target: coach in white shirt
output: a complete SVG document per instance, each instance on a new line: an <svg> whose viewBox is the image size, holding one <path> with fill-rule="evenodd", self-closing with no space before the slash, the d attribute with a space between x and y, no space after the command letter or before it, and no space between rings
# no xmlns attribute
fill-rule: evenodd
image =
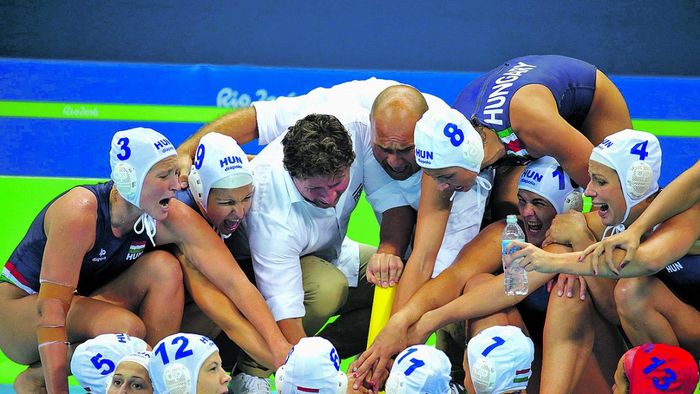
<svg viewBox="0 0 700 394"><path fill-rule="evenodd" d="M252 160L255 192L250 210L245 220L257 285L268 304L283 333L291 343L297 343L302 337L315 334L330 317L337 312L341 315L333 325L338 327L338 337L354 338L360 345L352 351L358 353L366 341L373 289L364 277L367 263L376 248L355 243L345 238L350 217L360 197L363 187L364 169L373 158L368 143L369 133L358 127L352 115L353 111L348 110L342 122L332 115L312 114L300 119L284 134L269 144ZM239 363L239 368L247 375L262 377L269 373L248 359ZM247 392L244 380L251 381L250 376L234 377L233 392ZM353 354L340 354L345 358Z"/></svg>
<svg viewBox="0 0 700 394"><path fill-rule="evenodd" d="M351 214L358 202L363 186L363 162L371 158L371 152L366 147L365 135L348 130L335 116L312 114L298 121L281 137L271 143L252 161L255 177L255 192L251 209L246 220L257 285L287 338L294 343L307 334L314 335L303 330L301 320L305 313L300 256L313 255L332 263L344 274L350 286L357 286L360 269L356 252L341 256L341 251Z"/></svg>

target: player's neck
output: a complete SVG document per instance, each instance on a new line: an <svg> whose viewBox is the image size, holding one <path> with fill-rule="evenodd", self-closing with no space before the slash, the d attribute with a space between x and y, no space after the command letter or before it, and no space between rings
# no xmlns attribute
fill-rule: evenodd
<svg viewBox="0 0 700 394"><path fill-rule="evenodd" d="M135 223L139 216L143 213L140 209L124 199L116 190L114 186L110 192L109 206L110 218L110 222L114 235L118 237L132 230Z"/></svg>
<svg viewBox="0 0 700 394"><path fill-rule="evenodd" d="M482 162L481 169L485 168L493 164L506 155L505 148L502 143L496 132L484 126L478 126L477 130L481 136L484 146L484 158Z"/></svg>

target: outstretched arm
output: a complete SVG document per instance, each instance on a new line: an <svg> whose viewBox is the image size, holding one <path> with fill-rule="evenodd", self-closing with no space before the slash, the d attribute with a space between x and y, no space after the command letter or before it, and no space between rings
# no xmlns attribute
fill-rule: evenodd
<svg viewBox="0 0 700 394"><path fill-rule="evenodd" d="M497 271L501 264L501 255L500 236L504 226L502 221L491 224L484 229L470 242L461 251L456 262L435 278L425 282L402 308L394 314L367 351L363 353L356 363L361 369L363 373L369 370L375 362L385 367L392 355L396 354L409 345L417 342L413 339L409 344L408 330L415 324L428 312L446 305L460 296L468 280L478 273ZM503 286L502 282L498 290L503 293Z"/></svg>
<svg viewBox="0 0 700 394"><path fill-rule="evenodd" d="M517 304L528 296L510 296L505 293L504 280L504 275L500 274L474 287L453 301L437 309L425 313L415 325L409 329L409 337L411 342L424 341L432 332L449 323L476 318L492 314ZM554 276L553 274L536 273L528 273L528 294L532 293Z"/></svg>
<svg viewBox="0 0 700 394"><path fill-rule="evenodd" d="M273 357L273 353L262 336L249 321L240 312L232 301L188 261L185 256L179 253L178 258L183 269L185 284L194 301L209 318L220 328L225 332L228 337L254 359L269 368L276 368Z"/></svg>
<svg viewBox="0 0 700 394"><path fill-rule="evenodd" d="M402 332L394 331L397 326L406 324L406 318L402 315L403 309L392 317L387 325L390 333L395 335L399 333L403 335L400 340L402 348L386 346L386 344L379 346L373 345L358 358L354 365L360 381L371 371L371 377L363 380L379 381L383 370L388 367L391 356L397 353L407 346L422 342L436 329L450 322L470 319L487 315L517 304L527 296L509 296L505 294L503 280L503 273L477 285L458 298L437 309L427 312L413 325ZM528 278L529 293L541 286L554 276L553 274L529 273ZM375 345L380 340L378 335Z"/></svg>
<svg viewBox="0 0 700 394"><path fill-rule="evenodd" d="M697 224L700 220L700 202L696 202L693 207L673 217L660 225L648 239L643 242L632 260L626 263L624 250L613 250L613 257L611 265L604 264L594 255L587 255L581 263L579 259L580 253L568 253L556 255L544 251L530 244L514 241L513 245L523 248L510 256L514 259L523 257L519 264L529 271L535 270L541 272L558 272L581 275L596 275L609 278L632 277L651 275L657 272L686 254L700 236L700 228Z"/></svg>
<svg viewBox="0 0 700 394"><path fill-rule="evenodd" d="M204 219L190 208L177 200L171 200L171 209L167 219L158 223L158 232L155 240L160 244L175 243L186 257L203 275L225 294L266 340L267 345L272 349L275 366L282 364L291 345L284 338L260 292L250 282L222 241L209 226Z"/></svg>
<svg viewBox="0 0 700 394"><path fill-rule="evenodd" d="M443 238L451 207L451 193L438 191L436 181L423 173L421 183L421 194L417 218L414 248L405 266L402 277L398 284L392 311L395 312L403 306L422 284L429 280L432 274L439 249Z"/></svg>

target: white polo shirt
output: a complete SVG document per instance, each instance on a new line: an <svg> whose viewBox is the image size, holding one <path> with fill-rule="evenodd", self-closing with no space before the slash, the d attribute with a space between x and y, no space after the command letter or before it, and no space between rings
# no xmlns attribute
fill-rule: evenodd
<svg viewBox="0 0 700 394"><path fill-rule="evenodd" d="M346 113L358 112L349 117L355 121L364 124L357 128L368 132L366 140L371 153L372 146L369 116L373 102L379 93L388 87L400 84L396 81L371 78L366 80L345 82L329 88L317 88L302 96L290 97L280 97L273 101L264 101L252 103L256 110L260 144L266 144L276 138L299 119L310 113L328 113L341 117ZM456 193L443 241L439 251L432 276L435 277L452 263L464 244L474 238L479 231L489 191L475 185L469 192ZM366 196L380 224L382 213L389 209L408 205L417 211L420 198L420 188L421 170L404 181L393 180L373 157L365 166L364 183ZM423 93L430 108L449 107L444 101L435 96ZM492 174L483 171L480 176L492 181Z"/></svg>
<svg viewBox="0 0 700 394"><path fill-rule="evenodd" d="M341 259L341 249L351 214L357 204L363 188L364 167L373 159L368 140L369 132L363 122L355 122L352 110L348 109L339 118L350 134L356 157L350 168L348 187L334 208L320 208L306 201L300 194L282 163L283 159L282 135L267 145L253 161L255 190L251 209L246 218L246 223L258 289L266 300L276 320L301 317L305 314L300 257L311 254L322 258L336 265L346 276L351 285L357 285L360 258Z"/></svg>

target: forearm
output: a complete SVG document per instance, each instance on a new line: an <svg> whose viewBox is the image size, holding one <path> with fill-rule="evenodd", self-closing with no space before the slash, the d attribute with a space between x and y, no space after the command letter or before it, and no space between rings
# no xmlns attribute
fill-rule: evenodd
<svg viewBox="0 0 700 394"><path fill-rule="evenodd" d="M580 252L575 252L559 254L550 253L547 257L549 267L542 270L544 272L559 273L586 276L595 276L605 278L612 278L616 279L624 277L635 277L651 275L663 268L660 256L655 253L650 254L647 247L641 247L631 262L624 266L624 270L620 270L619 274L613 271L608 265L603 262L601 256L596 270L593 264L593 255L586 256L582 261L578 260L581 254ZM614 266L619 267L619 265L624 259L625 251L618 249L613 251L613 258Z"/></svg>
<svg viewBox="0 0 700 394"><path fill-rule="evenodd" d="M426 336L438 328L452 322L463 321L492 314L517 304L528 296L509 296L505 294L503 280L503 273L476 285L459 297L441 307L424 314L425 319L417 327L417 333L422 336ZM534 272L528 272L528 294L532 293L552 278L554 274L545 274Z"/></svg>
<svg viewBox="0 0 700 394"><path fill-rule="evenodd" d="M285 345L286 342L284 337L271 313L269 308L259 291L246 279L240 285L234 300L236 306L258 331L271 349L277 349Z"/></svg>
<svg viewBox="0 0 700 394"><path fill-rule="evenodd" d="M403 308L422 285L429 280L432 273L432 267L427 264L422 264L413 259L409 259L404 268L404 270L397 286L394 302L392 308L392 314Z"/></svg>
<svg viewBox="0 0 700 394"><path fill-rule="evenodd" d="M585 249L590 245L595 243L597 241L594 235L587 226L585 229L576 239L572 240L571 249L574 251L581 251Z"/></svg>
<svg viewBox="0 0 700 394"><path fill-rule="evenodd" d="M462 273L457 270L452 266L435 278L429 280L417 289L417 291L408 293L412 295L402 308L400 308L396 314L400 314L408 323L409 325L414 323L420 319L422 315L434 309L441 307L460 296L467 280Z"/></svg>
<svg viewBox="0 0 700 394"><path fill-rule="evenodd" d="M412 253L404 267L404 271L397 287L394 304L393 303L392 312L396 311L406 304L412 295L427 281L431 278L433 271L437 255L444 236L445 227L448 219L449 209L441 209L434 211L431 215L427 215L428 212L419 213L418 218L414 248Z"/></svg>
<svg viewBox="0 0 700 394"><path fill-rule="evenodd" d="M63 393L68 391L67 371L68 367L68 344L66 322L67 311L72 295L72 288L51 283L43 283L37 301L37 343L48 393Z"/></svg>
<svg viewBox="0 0 700 394"><path fill-rule="evenodd" d="M222 329L231 340L238 345L248 354L257 361L270 368L274 367L272 352L265 339L256 329L240 312L226 296L191 265L183 263L183 270L187 287L195 302L199 307L218 327Z"/></svg>
<svg viewBox="0 0 700 394"><path fill-rule="evenodd" d="M237 317L231 318L239 324L229 325L222 329L226 335L244 351L255 360L268 368L274 368L273 352L265 340L260 334L240 313ZM238 312L235 308L233 311Z"/></svg>
<svg viewBox="0 0 700 394"><path fill-rule="evenodd" d="M416 217L416 212L409 206L403 206L390 209L386 211L382 214L382 222L380 228L380 241L377 253L393 254L402 258L407 248L415 225Z"/></svg>
<svg viewBox="0 0 700 394"><path fill-rule="evenodd" d="M300 339L307 336L304 330L301 318L290 318L278 321L279 327L289 343L294 344L298 343Z"/></svg>
<svg viewBox="0 0 700 394"><path fill-rule="evenodd" d="M211 132L216 132L230 136L236 140L241 145L251 141L258 137L256 114L254 107L251 107L239 109L228 113L213 121L206 124L179 146L177 150L180 155L185 154L193 158L200 139L205 135Z"/></svg>

